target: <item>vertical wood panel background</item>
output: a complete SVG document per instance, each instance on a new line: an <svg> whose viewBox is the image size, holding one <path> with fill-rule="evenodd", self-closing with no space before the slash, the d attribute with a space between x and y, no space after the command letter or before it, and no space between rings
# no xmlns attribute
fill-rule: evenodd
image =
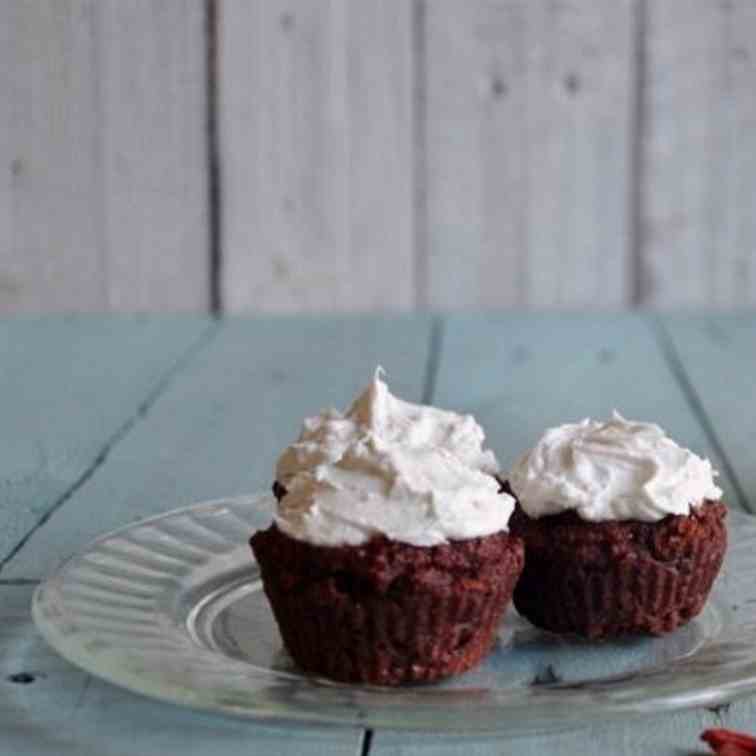
<svg viewBox="0 0 756 756"><path fill-rule="evenodd" d="M642 262L645 274L646 303L657 305L713 305L722 307L756 304L756 4L749 0L688 0L684 3L658 1L649 3L646 40L648 71L645 93L647 118L642 136L643 154Z"/></svg>
<svg viewBox="0 0 756 756"><path fill-rule="evenodd" d="M427 141L428 243L429 301L434 306L478 303L484 305L620 305L628 301L629 238L627 218L629 161L632 141L631 118L634 89L632 2L581 1L550 3L428 0L426 30L428 98L424 126Z"/></svg>
<svg viewBox="0 0 756 756"><path fill-rule="evenodd" d="M0 5L0 67L3 88L0 97L0 164L3 170L0 182L0 312L75 310L199 310L208 308L208 242L206 186L204 8L201 3L178 0L4 0Z"/></svg>
<svg viewBox="0 0 756 756"><path fill-rule="evenodd" d="M219 67L221 156L223 176L223 299L229 310L252 308L271 310L405 308L413 304L414 294L412 186L412 88L411 3L376 3L371 0L225 0L220 7Z"/></svg>
<svg viewBox="0 0 756 756"><path fill-rule="evenodd" d="M311 311L515 306L603 308L692 305L727 307L756 304L756 6L748 0L470 0L416 0L400 3L335 0L9 0L0 5L0 312L134 310Z"/></svg>

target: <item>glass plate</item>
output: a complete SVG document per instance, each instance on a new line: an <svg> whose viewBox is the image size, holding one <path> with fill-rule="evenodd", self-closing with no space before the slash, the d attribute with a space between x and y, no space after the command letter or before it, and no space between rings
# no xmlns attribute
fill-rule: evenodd
<svg viewBox="0 0 756 756"><path fill-rule="evenodd" d="M589 643L539 632L511 611L502 624L495 649L479 668L444 683L395 689L339 684L299 674L283 649L247 541L252 531L268 525L275 502L266 494L200 504L140 522L104 536L69 561L34 593L33 614L41 633L60 654L89 672L131 690L171 702L252 718L453 732L524 733L564 729L612 718L720 703L756 690L756 518L736 512L729 513L730 546L725 566L703 614L680 631L662 638L634 638L612 643Z"/></svg>

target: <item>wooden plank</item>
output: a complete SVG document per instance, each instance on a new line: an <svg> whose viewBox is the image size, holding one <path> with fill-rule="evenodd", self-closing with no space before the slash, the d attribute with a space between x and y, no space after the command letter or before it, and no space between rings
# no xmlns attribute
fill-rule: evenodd
<svg viewBox="0 0 756 756"><path fill-rule="evenodd" d="M426 317L368 319L296 319L238 320L224 323L216 338L203 350L161 396L152 409L111 452L107 459L56 515L36 533L4 571L5 578L27 578L45 575L68 555L100 533L143 517L196 501L270 488L276 457L297 435L303 418L328 406L343 407L369 380L377 363L385 367L393 390L412 401L421 399L431 324Z"/></svg>
<svg viewBox="0 0 756 756"><path fill-rule="evenodd" d="M564 756L588 756L592 755L635 756L639 754L653 754L657 756L678 756L703 753L698 740L700 732L714 725L715 717L709 712L704 710L629 721L556 734L525 737L473 738L452 737L427 734L420 735L400 733L376 733L370 752L371 756L449 756L463 752L468 756L540 756L544 754L560 754Z"/></svg>
<svg viewBox="0 0 756 756"><path fill-rule="evenodd" d="M40 519L65 496L94 465L108 445L137 414L141 406L187 352L208 332L209 320L199 317L178 319L108 318L94 319L81 316L55 320L47 319L0 321L0 395L2 423L0 443L0 563Z"/></svg>
<svg viewBox="0 0 756 756"><path fill-rule="evenodd" d="M4 82L0 108L4 138L0 141L2 176L0 183L5 229L0 255L0 312L104 309L107 305L103 233L103 191L98 182L96 151L98 131L94 114L97 108L95 73L91 62L96 43L95 3L78 0L33 3L11 0L0 4L0 69Z"/></svg>
<svg viewBox="0 0 756 756"><path fill-rule="evenodd" d="M716 3L696 0L682 9L680 4L654 0L648 3L647 68L644 110L647 114L643 145L642 180L643 212L642 222L643 302L654 305L671 306L686 304L729 307L756 303L756 219L752 210L756 201L756 90L753 85L756 61L756 6L747 0L728 0Z"/></svg>
<svg viewBox="0 0 756 756"><path fill-rule="evenodd" d="M46 646L33 627L29 614L32 587L0 586L0 605L2 609L0 628L0 718L3 736L0 742L0 756L82 756L87 753L102 756L159 756L180 752L189 756L240 756L252 753L273 753L292 756L303 753L342 756L355 756L360 753L361 732L349 729L279 728L228 718L217 717L167 705L160 705L90 677L65 661ZM12 682L12 675L29 674L35 679L26 684Z"/></svg>
<svg viewBox="0 0 756 756"><path fill-rule="evenodd" d="M503 467L507 470L519 454L531 446L546 427L587 417L606 417L615 408L628 418L655 421L680 443L709 457L719 471L729 505L737 506L737 494L723 462L691 408L659 346L652 323L641 316L615 314L598 317L574 313L557 316L506 314L459 316L450 321L445 332L434 401L473 413L482 423Z"/></svg>
<svg viewBox="0 0 756 756"><path fill-rule="evenodd" d="M630 301L628 223L630 128L634 86L632 0L610 4L598 2L527 3L479 0L465 4L428 0L425 32L427 91L424 127L427 174L428 303L443 308L479 305L526 304L540 306L616 306Z"/></svg>
<svg viewBox="0 0 756 756"><path fill-rule="evenodd" d="M756 317L751 313L715 316L671 316L663 319L664 326L681 361L683 370L704 410L716 437L726 455L745 502L751 511L756 511L756 470L753 463L753 450L756 443L756 406L754 402L754 361L756 357Z"/></svg>
<svg viewBox="0 0 756 756"><path fill-rule="evenodd" d="M105 245L107 252L107 305L115 311L207 311L209 304L209 241L207 188L205 11L203 2L135 0L108 0L94 4L94 11L100 15L96 64L99 78L100 169L105 197Z"/></svg>
<svg viewBox="0 0 756 756"><path fill-rule="evenodd" d="M223 298L228 310L356 310L410 307L414 296L412 177L412 98L411 3L373 3L368 0L321 2L223 0L220 6L220 123L223 173L223 225L224 231Z"/></svg>
<svg viewBox="0 0 756 756"><path fill-rule="evenodd" d="M473 413L486 428L487 437L505 469L535 441L545 427L590 416L601 417L616 408L629 417L657 421L678 441L709 456L723 473L722 482L729 503L738 506L733 486L664 356L650 323L635 315L590 316L578 315L546 316L500 315L458 316L449 320L444 333L433 402ZM717 719L706 710L672 714L650 720L629 721L553 736L505 740L507 754L567 753L584 755L649 753L675 755L697 747L698 734ZM387 756L454 753L462 741L437 738L377 734L370 753ZM504 740L480 739L476 742L464 741L465 751L475 756L503 753Z"/></svg>
<svg viewBox="0 0 756 756"><path fill-rule="evenodd" d="M148 0L129 2L80 0L10 1L0 4L0 69L4 94L0 107L2 180L0 184L0 216L3 226L0 248L0 312L32 312L64 310L205 309L208 301L205 142L204 16L202 4L168 0L157 8Z"/></svg>

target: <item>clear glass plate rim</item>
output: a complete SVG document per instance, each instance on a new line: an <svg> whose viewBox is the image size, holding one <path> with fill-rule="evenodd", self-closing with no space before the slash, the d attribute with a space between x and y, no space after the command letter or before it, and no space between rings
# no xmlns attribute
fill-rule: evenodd
<svg viewBox="0 0 756 756"><path fill-rule="evenodd" d="M560 729L597 720L663 712L685 708L723 703L756 690L756 650L748 660L748 667L712 669L707 684L692 688L665 685L657 692L645 688L642 675L635 675L633 684L606 680L609 690L601 690L602 685L589 684L576 692L573 685L545 685L530 689L518 706L492 697L486 702L479 700L472 706L449 705L447 696L433 696L433 687L408 688L385 690L297 678L293 683L319 695L320 701L289 701L275 699L271 702L237 703L221 700L210 691L190 690L178 685L160 685L151 680L131 675L122 668L103 668L78 639L65 636L45 611L50 603L50 592L55 593L72 567L102 544L139 528L175 518L199 514L216 514L221 507L272 511L273 499L268 493L216 499L178 508L131 523L99 536L62 564L34 593L32 608L35 624L50 645L71 662L91 673L130 690L167 701L247 718L415 729L430 729L462 732L513 733L512 724L519 724L524 732ZM449 724L442 711L466 712L466 722ZM731 512L730 517L754 528L756 518L741 512ZM263 674L259 669L246 668L238 684ZM756 613L749 631L756 648ZM730 526L731 539L736 542L740 528ZM222 656L223 667L230 669L228 657ZM411 713L401 708L409 705L415 708ZM513 723L513 714L524 719ZM623 690L626 696L616 696L618 690Z"/></svg>

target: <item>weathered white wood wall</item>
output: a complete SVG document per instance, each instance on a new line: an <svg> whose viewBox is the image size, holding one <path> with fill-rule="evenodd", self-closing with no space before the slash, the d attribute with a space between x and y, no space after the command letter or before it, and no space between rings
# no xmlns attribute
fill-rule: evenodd
<svg viewBox="0 0 756 756"><path fill-rule="evenodd" d="M209 303L208 224L206 139L205 12L203 3L175 0L1 0L0 11L0 312L75 310L205 309Z"/></svg>
<svg viewBox="0 0 756 756"><path fill-rule="evenodd" d="M643 292L646 302L657 305L709 303L723 307L756 302L756 4L751 0L688 0L684 2L650 1L646 30L647 67L642 171L643 185L641 227L642 238Z"/></svg>
<svg viewBox="0 0 756 756"><path fill-rule="evenodd" d="M475 303L491 306L499 304L616 306L629 302L628 185L634 87L632 2L626 1L580 0L576 2L454 2L450 0L428 0L424 23L426 102L421 121L427 211L421 221L425 226L425 282L429 304L440 306Z"/></svg>
<svg viewBox="0 0 756 756"><path fill-rule="evenodd" d="M756 304L756 8L752 0L418 0L380 3L355 0L3 0L0 17L0 312L80 310L344 310L518 306L597 307L702 305L727 307Z"/></svg>
<svg viewBox="0 0 756 756"><path fill-rule="evenodd" d="M405 2L380 3L373 0L303 0L227 0L219 6L219 108L223 189L223 299L229 309L258 308L271 310L312 309L408 308L414 303L413 226L413 100L412 5Z"/></svg>

